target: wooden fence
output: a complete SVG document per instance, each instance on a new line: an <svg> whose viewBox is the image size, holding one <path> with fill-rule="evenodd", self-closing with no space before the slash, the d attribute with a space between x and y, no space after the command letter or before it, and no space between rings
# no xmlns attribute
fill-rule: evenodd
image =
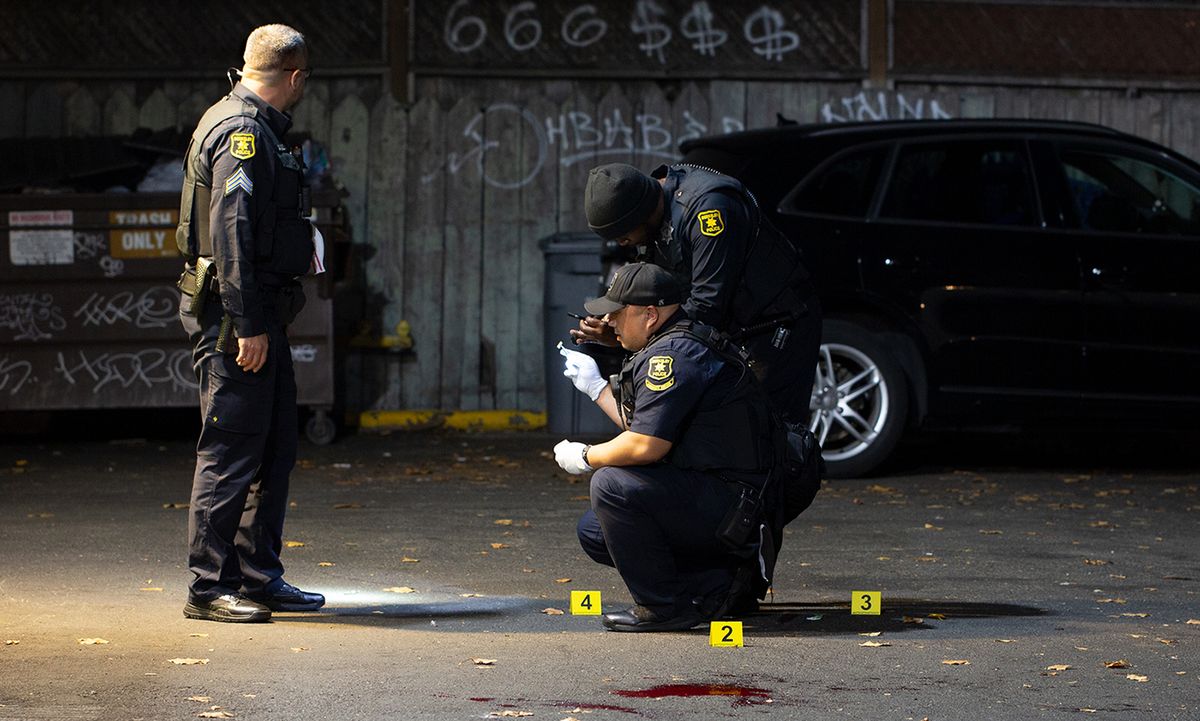
<svg viewBox="0 0 1200 721"><path fill-rule="evenodd" d="M325 144L339 182L344 185L356 243L366 245L358 280L380 303L374 323L386 333L403 319L411 325L415 353L403 359L376 354L365 357L347 383L353 404L365 410L410 408L542 410L545 404L543 358L543 257L537 241L561 231L587 230L580 204L588 168L603 162L626 162L647 169L676 157L679 141L704 134L775 125L778 114L802 122L915 118L994 117L1066 119L1097 122L1160 142L1192 157L1200 157L1200 92L957 85L898 85L893 91L865 90L859 82L675 81L487 80L463 78L418 79L415 102L405 106L384 93L378 76L314 80L295 114L295 127ZM128 133L139 127L189 130L204 109L225 90L222 82L0 81L0 137L81 136Z"/></svg>

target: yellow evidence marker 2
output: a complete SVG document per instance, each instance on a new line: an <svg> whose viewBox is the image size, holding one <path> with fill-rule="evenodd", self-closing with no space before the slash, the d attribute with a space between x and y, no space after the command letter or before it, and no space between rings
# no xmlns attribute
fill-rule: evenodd
<svg viewBox="0 0 1200 721"><path fill-rule="evenodd" d="M856 590L851 592L851 615L881 615L881 592L877 591L864 591Z"/></svg>
<svg viewBox="0 0 1200 721"><path fill-rule="evenodd" d="M601 615L601 593L598 591L571 591L570 606L572 615Z"/></svg>
<svg viewBox="0 0 1200 721"><path fill-rule="evenodd" d="M710 647L743 647L743 624L739 621L712 621L710 625Z"/></svg>

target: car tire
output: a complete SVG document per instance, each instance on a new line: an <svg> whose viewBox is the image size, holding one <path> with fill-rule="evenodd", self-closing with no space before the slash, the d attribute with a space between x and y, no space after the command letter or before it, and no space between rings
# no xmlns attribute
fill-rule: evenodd
<svg viewBox="0 0 1200 721"><path fill-rule="evenodd" d="M884 462L895 448L907 425L909 402L909 384L903 368L876 332L856 322L838 319L827 319L824 324L810 408L812 412L809 427L821 443L828 477L849 478L867 475Z"/></svg>

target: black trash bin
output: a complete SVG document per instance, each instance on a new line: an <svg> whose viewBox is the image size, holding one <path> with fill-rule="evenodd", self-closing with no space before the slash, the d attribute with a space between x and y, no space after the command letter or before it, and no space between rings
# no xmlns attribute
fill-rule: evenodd
<svg viewBox="0 0 1200 721"><path fill-rule="evenodd" d="M608 250L604 241L591 233L560 233L544 239L540 242L546 261L544 311L547 417L547 430L572 438L577 435L613 436L618 430L610 419L563 375L563 360L556 347L558 341L574 349L568 331L578 323L566 313L582 314L584 301L604 293ZM601 361L602 373L613 370L611 359L607 362Z"/></svg>

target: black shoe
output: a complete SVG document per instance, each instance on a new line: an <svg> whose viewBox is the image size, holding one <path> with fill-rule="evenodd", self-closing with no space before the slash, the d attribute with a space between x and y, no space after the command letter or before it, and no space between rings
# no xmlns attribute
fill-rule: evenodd
<svg viewBox="0 0 1200 721"><path fill-rule="evenodd" d="M649 632L687 630L703 622L705 620L693 610L688 610L672 617L664 617L642 606L635 606L627 610L603 614L602 619L603 625L610 630L624 632Z"/></svg>
<svg viewBox="0 0 1200 721"><path fill-rule="evenodd" d="M237 594L226 594L210 600L203 600L190 597L184 608L184 615L189 618L225 622L241 623L264 622L271 619L271 609Z"/></svg>
<svg viewBox="0 0 1200 721"><path fill-rule="evenodd" d="M283 581L275 591L258 594L246 594L248 598L274 611L315 611L321 608L325 603L325 597L318 593L306 592Z"/></svg>

